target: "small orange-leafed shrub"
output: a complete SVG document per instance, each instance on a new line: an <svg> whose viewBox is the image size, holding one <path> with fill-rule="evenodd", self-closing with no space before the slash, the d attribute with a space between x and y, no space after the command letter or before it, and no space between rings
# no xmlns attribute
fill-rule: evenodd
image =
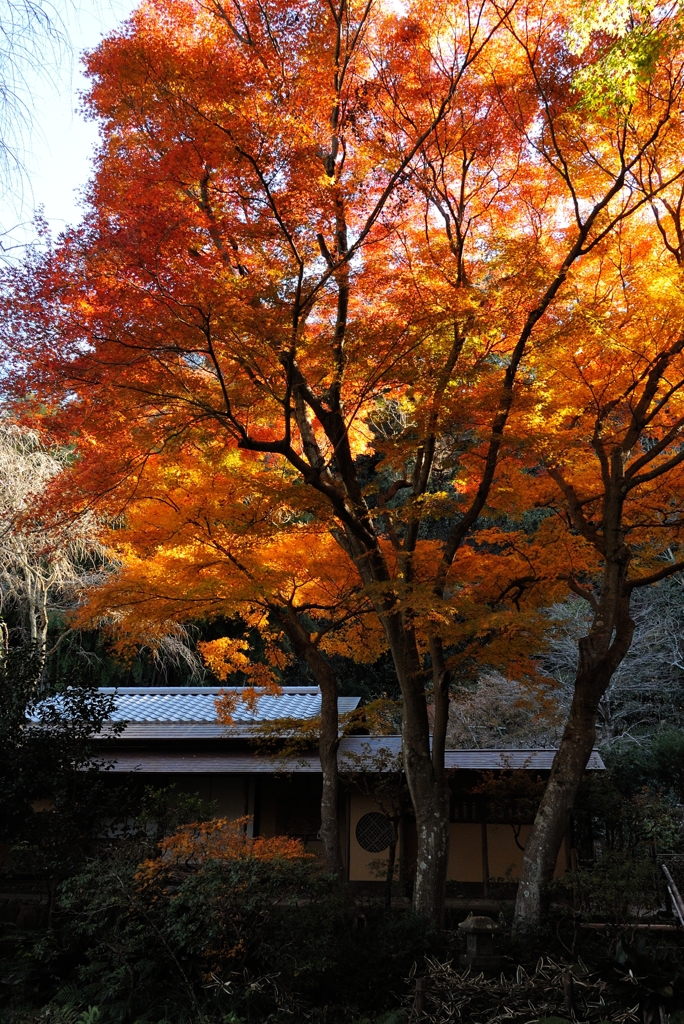
<svg viewBox="0 0 684 1024"><path fill-rule="evenodd" d="M306 852L301 841L287 836L263 837L251 837L246 830L251 817L245 816L234 820L223 818L185 824L160 842L160 856L140 865L137 878L142 881L168 867L199 866L209 860L243 860L252 859L262 861L284 860L291 861L310 859L316 855Z"/></svg>

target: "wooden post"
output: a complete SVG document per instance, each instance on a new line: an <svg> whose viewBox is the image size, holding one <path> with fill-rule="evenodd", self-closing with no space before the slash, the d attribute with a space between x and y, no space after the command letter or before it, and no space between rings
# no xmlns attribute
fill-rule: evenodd
<svg viewBox="0 0 684 1024"><path fill-rule="evenodd" d="M578 868L578 856L577 851L574 847L570 849L570 869L575 876L573 879L573 910L576 914L579 909L579 902L578 887L576 875Z"/></svg>
<svg viewBox="0 0 684 1024"><path fill-rule="evenodd" d="M415 981L415 993L413 1011L415 1017L417 1018L423 1015L426 1009L428 983L428 979L424 977L417 977Z"/></svg>
<svg viewBox="0 0 684 1024"><path fill-rule="evenodd" d="M483 898L489 898L489 871L488 848L487 823L486 818L486 806L483 809L483 819L481 825L481 841L482 863L483 889Z"/></svg>

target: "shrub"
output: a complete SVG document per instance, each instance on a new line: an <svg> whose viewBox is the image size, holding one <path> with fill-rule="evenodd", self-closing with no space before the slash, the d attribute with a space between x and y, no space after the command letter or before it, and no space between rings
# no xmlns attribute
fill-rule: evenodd
<svg viewBox="0 0 684 1024"><path fill-rule="evenodd" d="M145 862L141 867L139 876L152 875L156 872L165 872L173 865L180 866L199 865L212 860L229 860L244 859L292 861L310 859L315 855L306 853L300 840L285 836L265 837L251 837L248 833L249 816L231 820L224 818L192 822L182 825L172 834L159 840L160 857Z"/></svg>
<svg viewBox="0 0 684 1024"><path fill-rule="evenodd" d="M139 866L113 858L94 861L62 887L59 902L65 921L60 940L76 963L72 978L78 985L83 1008L97 1006L102 1024L144 1021L218 1020L259 1019L281 1011L291 1013L337 1005L344 1021L361 1008L368 1014L398 1004L411 963L429 948L427 929L404 910L386 911L379 903L357 908L343 883L323 873L289 845L283 852L268 848L267 843L247 842L222 823L186 827L162 845L162 855ZM239 854L220 858L205 856L215 843Z"/></svg>
<svg viewBox="0 0 684 1024"><path fill-rule="evenodd" d="M635 917L647 913L654 914L661 909L662 899L658 886L660 878L656 864L648 860L637 860L627 854L615 851L607 851L600 860L591 865L584 866L557 879L549 887L549 893L555 901L561 901L573 907L573 917L578 920L604 921L616 926L625 925Z"/></svg>

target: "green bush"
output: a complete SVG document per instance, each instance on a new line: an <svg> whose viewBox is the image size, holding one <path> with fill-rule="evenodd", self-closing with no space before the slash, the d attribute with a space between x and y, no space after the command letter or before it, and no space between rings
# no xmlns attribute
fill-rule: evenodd
<svg viewBox="0 0 684 1024"><path fill-rule="evenodd" d="M619 774L616 767L605 775L596 774L586 778L580 789L574 811L574 845L578 848L581 861L591 861L602 851L614 851L626 853L636 858L648 856L655 850L663 853L676 852L682 843L682 811L669 796L644 785L626 795L623 790L625 783L620 773L626 768L621 762Z"/></svg>
<svg viewBox="0 0 684 1024"><path fill-rule="evenodd" d="M658 888L659 878L657 865L649 860L637 860L629 855L616 851L608 851L596 863L584 866L557 879L548 888L553 901L560 901L573 908L574 916L585 920L607 922L616 926L624 925L634 919L635 913L655 913L661 908L662 898Z"/></svg>
<svg viewBox="0 0 684 1024"><path fill-rule="evenodd" d="M243 860L211 861L193 869L175 867L152 876L141 875L132 863L113 857L93 861L60 888L59 902L62 924L47 958L64 981L55 1002L78 995L77 1009L97 1008L99 1024L195 1020L257 1020L280 1011L290 1013L335 1006L347 1021L353 1013L377 1013L399 1003L411 964L431 946L427 929L404 910L388 911L378 903L359 909L350 899L346 885L315 871L308 862ZM70 972L64 970L65 957L71 962Z"/></svg>

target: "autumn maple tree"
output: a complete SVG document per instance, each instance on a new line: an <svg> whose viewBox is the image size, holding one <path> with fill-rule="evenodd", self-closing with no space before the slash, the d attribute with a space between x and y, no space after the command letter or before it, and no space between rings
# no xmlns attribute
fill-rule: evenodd
<svg viewBox="0 0 684 1024"><path fill-rule="evenodd" d="M216 618L241 620L245 633L198 644L204 660L221 681L242 683L240 700L254 703L261 693L280 693L279 676L294 654L307 664L320 687L319 750L323 776L321 835L329 870L341 874L342 864L339 833L337 752L340 736L337 681L328 656L340 652L364 662L373 661L384 648L384 637L356 571L327 530L301 522L294 533L289 521L293 511L259 492L258 466L244 467L225 457L223 445L206 445L201 456L175 451L170 464L156 462L140 483L135 500L127 504L125 528L119 524L103 537L120 567L79 611L80 622L102 626L111 634L116 648L125 657L144 639L148 645L165 636L170 624ZM216 701L219 720L231 725L238 697L227 689ZM256 659L248 637L258 634L262 655Z"/></svg>
<svg viewBox="0 0 684 1024"><path fill-rule="evenodd" d="M449 805L444 756L451 674L458 665L464 637L485 608L500 636L518 620L514 598L530 574L560 586L558 570L520 572L513 562L524 557L499 523L472 542L482 513L499 514L507 486L532 493L536 479L528 441L541 433L536 380L553 381L552 358L572 364L575 340L564 324L586 305L607 315L594 269L631 223L658 232L650 205L668 194L681 173L675 159L654 164L659 149L679 137L681 72L675 5L632 12L646 41L616 58L616 41L635 39L630 27L587 22L582 3L409 2L400 8L383 3L157 2L147 2L88 58L90 111L102 122L102 140L82 226L66 234L49 259L17 274L5 306L8 343L20 393L36 395L51 408L52 428L78 439L79 457L61 499L71 508L97 502L112 514L126 514L152 473L173 472L174 459L203 461L209 447L250 478L274 542L263 550L290 560L307 531L333 541L354 595L370 606L394 661L403 699L403 758L419 836L413 908L422 915L441 915L448 853ZM631 72L629 98L614 94L615 66ZM511 469L525 463L528 475L509 486Z"/></svg>
<svg viewBox="0 0 684 1024"><path fill-rule="evenodd" d="M234 466L218 445L214 460L207 444L199 466L195 452L189 459L176 449L168 466L161 459L149 468L126 509L126 522L102 535L119 567L79 610L79 624L106 628L121 656L131 654L143 639L148 645L165 636L170 624L219 618L242 622L243 634L198 644L207 664L221 681L241 683L241 693L228 689L216 700L219 719L230 726L238 700L254 703L265 692L278 693L281 671L296 656L306 663L321 689L322 703L316 726L322 771L321 834L329 870L343 872L339 831L337 750L343 728L368 723L340 721L337 709L338 684L330 655L341 655L370 664L387 648L386 636L355 568L330 533L317 522L301 520L293 530L291 509L263 499L260 472L248 472L244 465ZM508 609L488 607L472 598L470 614L458 630L458 650L462 667L477 661L485 644L488 663L509 670L534 669L529 659L530 633L539 624L519 615L514 627ZM480 552L475 585L492 560ZM486 594L493 599L502 588L497 574ZM383 717L381 703L363 713ZM259 656L255 656L253 636L259 635ZM297 723L283 722L281 726L288 733ZM312 734L312 723L305 724L305 735Z"/></svg>
<svg viewBox="0 0 684 1024"><path fill-rule="evenodd" d="M634 592L684 570L682 502L684 459L681 437L684 426L684 297L681 275L681 210L684 190L679 182L659 198L648 224L635 220L602 249L601 256L568 290L568 307L563 318L564 340L570 351L548 349L533 387L539 402L540 426L531 446L535 459L534 483L527 481L526 500L553 513L536 542L552 544L564 567L538 563L529 545L527 586L551 571L587 602L591 615L589 631L580 641L571 710L526 850L515 912L518 932L540 924L544 886L550 881L580 783L594 743L599 704L630 647L635 627L630 607ZM672 160L675 141L672 137L652 155L651 173Z"/></svg>

